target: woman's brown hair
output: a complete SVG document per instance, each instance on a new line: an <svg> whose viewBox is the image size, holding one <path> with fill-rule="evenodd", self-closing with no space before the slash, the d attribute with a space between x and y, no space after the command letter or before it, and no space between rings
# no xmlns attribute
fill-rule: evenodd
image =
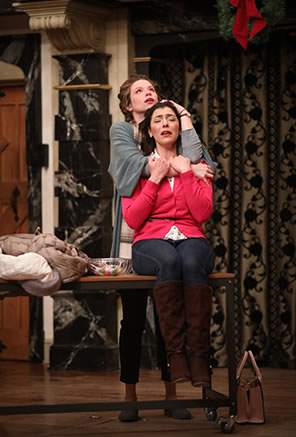
<svg viewBox="0 0 296 437"><path fill-rule="evenodd" d="M155 90L159 98L162 99L163 97L161 93L160 87L158 83L150 79L146 75L138 74L131 74L125 82L121 85L120 90L117 96L120 102L119 106L121 110L124 115L126 121L128 122L134 120L131 112L127 110L127 106L129 106L131 102L130 99L130 95L131 87L133 83L139 80L146 80L151 83Z"/></svg>
<svg viewBox="0 0 296 437"><path fill-rule="evenodd" d="M156 104L147 110L144 115L144 119L139 125L139 132L141 136L141 147L142 153L146 156L150 155L155 149L156 145L154 138L149 135L148 131L150 127L153 114L156 109L161 108L167 107L171 108L174 112L179 122L179 127L181 131L181 121L180 116L175 106L172 102L168 101L163 101Z"/></svg>

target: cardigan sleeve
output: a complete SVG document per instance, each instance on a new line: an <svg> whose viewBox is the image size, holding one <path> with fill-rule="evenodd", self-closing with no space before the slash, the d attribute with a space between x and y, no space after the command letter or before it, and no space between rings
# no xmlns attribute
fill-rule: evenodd
<svg viewBox="0 0 296 437"><path fill-rule="evenodd" d="M136 144L134 136L134 131L132 125L127 122L119 121L113 123L110 129L111 158L108 171L111 176L120 196L127 197L131 196L141 176L150 177L148 166L148 158L143 156ZM214 172L216 167L211 159L209 154L202 143L195 129L187 129L181 132L181 144L179 147L179 152L190 159L193 163L198 161L203 157L206 162L210 165Z"/></svg>
<svg viewBox="0 0 296 437"><path fill-rule="evenodd" d="M202 157L202 143L195 129L193 128L191 129L187 129L183 131L181 131L181 154L186 157L189 158L192 163L196 163L199 162Z"/></svg>
<svg viewBox="0 0 296 437"><path fill-rule="evenodd" d="M202 155L203 159L211 168L215 176L217 166L217 162L213 161L206 146L203 143L202 145L202 149L203 153Z"/></svg>
<svg viewBox="0 0 296 437"><path fill-rule="evenodd" d="M145 221L150 215L155 203L159 188L159 184L156 184L148 179L143 187L140 180L136 187L132 196L128 198L124 197L122 199L122 212L127 224L131 228L135 230L142 226Z"/></svg>
<svg viewBox="0 0 296 437"><path fill-rule="evenodd" d="M209 185L208 187L204 181L200 179L195 177L191 169L188 171L180 174L180 179L182 183L184 190L184 194L187 205L193 217L197 222L201 224L207 221L210 217L212 213L213 207L213 194L211 181L208 177L207 181Z"/></svg>
<svg viewBox="0 0 296 437"><path fill-rule="evenodd" d="M117 121L110 127L111 157L110 164L108 168L108 171L112 178L120 196L130 197L131 196L143 172L148 176L148 158L143 156L136 144L135 140L133 127L127 122Z"/></svg>
<svg viewBox="0 0 296 437"><path fill-rule="evenodd" d="M181 142L178 149L180 154L190 159L193 164L199 162L202 158L210 167L215 175L217 163L213 162L213 161L206 147L202 142L199 137L199 136L194 128L191 129L187 129L181 132Z"/></svg>

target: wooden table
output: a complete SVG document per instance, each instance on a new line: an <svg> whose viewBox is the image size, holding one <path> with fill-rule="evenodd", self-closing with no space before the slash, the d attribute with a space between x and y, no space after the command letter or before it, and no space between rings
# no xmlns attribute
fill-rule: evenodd
<svg viewBox="0 0 296 437"><path fill-rule="evenodd" d="M235 275L231 273L211 273L209 277L209 285L214 288L225 287L226 293L226 328L228 363L228 395L215 391L211 387L202 389L202 399L194 399L124 402L105 402L37 405L20 405L0 406L0 415L31 414L62 413L108 411L115 411L131 409L143 410L148 409L193 408L204 408L208 420L216 420L217 414L216 410L220 407L229 407L229 417L220 418L219 423L222 432L229 434L233 432L237 410L236 399L236 359L234 346L235 342L234 319L234 281ZM115 276L85 276L76 281L62 285L61 290L72 290L81 294L91 291L132 289L152 289L155 283L155 276L143 276L132 274ZM0 280L0 298L14 297L21 295L29 296L16 282Z"/></svg>

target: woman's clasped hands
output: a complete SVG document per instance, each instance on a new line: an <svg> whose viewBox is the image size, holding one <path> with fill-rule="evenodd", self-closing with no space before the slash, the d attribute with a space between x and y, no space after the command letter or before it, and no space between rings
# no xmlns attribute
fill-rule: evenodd
<svg viewBox="0 0 296 437"><path fill-rule="evenodd" d="M178 155L170 160L171 167L178 173L183 173L189 171L191 168L191 163L189 159L188 158L181 155Z"/></svg>
<svg viewBox="0 0 296 437"><path fill-rule="evenodd" d="M190 160L182 155L178 155L168 161L162 158L155 157L149 158L148 165L151 176L150 179L153 182L159 184L163 178L168 177L172 177L176 176L181 173L188 171L191 169L196 177L201 179L209 186L207 178L212 179L214 178L213 172L210 166L204 163L191 164Z"/></svg>
<svg viewBox="0 0 296 437"><path fill-rule="evenodd" d="M168 176L171 165L168 161L162 158L156 158L154 157L149 159L149 163L148 163L150 174L150 180L155 183L158 184L162 181L163 178Z"/></svg>

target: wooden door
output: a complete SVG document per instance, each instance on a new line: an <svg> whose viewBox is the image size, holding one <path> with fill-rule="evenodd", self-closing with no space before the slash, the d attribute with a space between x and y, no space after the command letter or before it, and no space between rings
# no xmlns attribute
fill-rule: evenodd
<svg viewBox="0 0 296 437"><path fill-rule="evenodd" d="M11 87L2 87L0 82L0 235L5 235L13 233L28 233L28 186L26 158L25 113L25 94L23 86ZM9 298L0 301L0 359L19 360L28 360L29 356L29 299L25 297Z"/></svg>

